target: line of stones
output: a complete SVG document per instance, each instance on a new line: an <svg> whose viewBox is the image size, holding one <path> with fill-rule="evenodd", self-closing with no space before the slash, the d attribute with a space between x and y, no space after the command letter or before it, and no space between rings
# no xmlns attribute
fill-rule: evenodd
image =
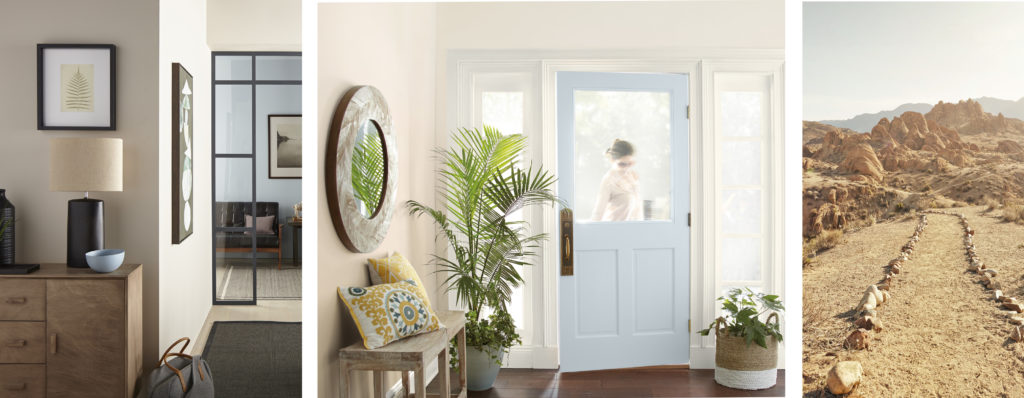
<svg viewBox="0 0 1024 398"><path fill-rule="evenodd" d="M924 230L928 223L926 215L922 214L919 218L917 227L905 245L901 248L899 256L890 261L886 267L885 277L878 283L870 285L865 291L863 296L855 311L856 319L853 324L857 329L848 336L844 343L844 348L861 350L869 347L869 331L881 332L882 326L877 317L877 307L890 300L890 291L905 264L913 253L921 234ZM848 394L859 385L863 376L863 366L857 361L842 361L837 363L830 369L826 382L826 387L834 395Z"/></svg>
<svg viewBox="0 0 1024 398"><path fill-rule="evenodd" d="M964 233L964 244L968 265L968 271L978 274L981 282L987 289L993 291L993 300L1003 309L1010 313L1009 321L1014 325L1009 336L1017 342L1024 340L1024 324L1024 319L1015 315L1024 312L1024 308L1019 304L1017 298L1003 295L1001 283L995 279L998 274L997 270L988 267L978 256L976 247L973 242L975 230L970 227L967 217L963 214L958 214ZM950 215L954 214L942 213Z"/></svg>

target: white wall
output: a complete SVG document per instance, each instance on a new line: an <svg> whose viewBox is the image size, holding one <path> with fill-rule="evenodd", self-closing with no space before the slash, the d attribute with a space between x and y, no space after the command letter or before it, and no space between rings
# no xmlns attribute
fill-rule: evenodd
<svg viewBox="0 0 1024 398"><path fill-rule="evenodd" d="M207 9L208 18L207 29L207 43L212 51L301 51L301 0L208 0Z"/></svg>
<svg viewBox="0 0 1024 398"><path fill-rule="evenodd" d="M155 95L158 84L158 2L154 0L98 0L86 2L54 0L4 2L0 10L0 83L4 93L0 98L0 120L4 121L0 139L0 188L6 188L8 197L16 205L17 219L16 261L30 263L64 263L66 258L66 230L67 200L82 197L81 193L49 192L49 139L55 137L122 137L124 148L124 169L123 192L94 193L90 196L105 200L105 247L126 249L126 263L144 263L143 300L143 364L154 364L158 358L158 279L160 266L158 246L158 164L154 160L158 155L158 101ZM36 43L96 43L117 45L117 81L117 131L36 131Z"/></svg>
<svg viewBox="0 0 1024 398"><path fill-rule="evenodd" d="M434 163L431 150L434 141L435 89L435 4L321 4L319 8L317 106L318 156L317 169L318 253L319 259L317 281L317 348L318 396L322 398L335 397L338 393L338 349L361 340L354 324L336 293L338 286L366 286L370 284L365 264L367 258L384 256L390 251L400 251L414 264L430 295L431 302L438 303L432 268L426 265L433 250L434 228L427 220L410 218L403 205L410 198L430 203L434 193ZM339 240L329 217L322 170L330 120L343 94L355 85L374 85L381 91L388 102L397 140L398 162L397 204L387 237L374 252L361 254L348 251ZM353 397L370 397L371 378L367 372L359 372L350 391ZM386 376L385 385L390 386L398 380L396 372Z"/></svg>
<svg viewBox="0 0 1024 398"><path fill-rule="evenodd" d="M212 109L210 51L206 43L207 14L206 0L164 0L160 2L159 79L159 124L159 185L159 252L162 266L160 270L159 347L165 347L180 337L197 338L211 307L212 216L211 191L211 113ZM172 66L174 62L181 63L193 78L193 234L180 244L172 244L171 226L172 206L172 146L177 130L172 128Z"/></svg>

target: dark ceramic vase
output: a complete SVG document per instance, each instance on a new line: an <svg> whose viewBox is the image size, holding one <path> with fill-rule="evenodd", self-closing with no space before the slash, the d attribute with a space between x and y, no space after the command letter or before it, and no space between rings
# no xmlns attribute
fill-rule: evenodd
<svg viewBox="0 0 1024 398"><path fill-rule="evenodd" d="M0 225L7 225L2 238L0 238L0 264L11 264L15 263L15 207L6 197L6 189L0 189Z"/></svg>

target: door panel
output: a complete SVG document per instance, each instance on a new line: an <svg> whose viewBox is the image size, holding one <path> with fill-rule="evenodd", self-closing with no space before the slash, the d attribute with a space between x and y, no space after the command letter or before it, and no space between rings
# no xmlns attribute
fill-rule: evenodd
<svg viewBox="0 0 1024 398"><path fill-rule="evenodd" d="M560 366L564 372L684 363L689 362L689 335L687 328L689 304L689 232L687 224L689 205L686 110L688 99L687 75L670 74L559 72L557 76L558 122L558 194L574 208L574 275L559 278ZM605 152L617 139L632 143L633 156L612 159Z"/></svg>
<svg viewBox="0 0 1024 398"><path fill-rule="evenodd" d="M126 396L125 370L126 305L124 280L47 280L47 398L101 398Z"/></svg>

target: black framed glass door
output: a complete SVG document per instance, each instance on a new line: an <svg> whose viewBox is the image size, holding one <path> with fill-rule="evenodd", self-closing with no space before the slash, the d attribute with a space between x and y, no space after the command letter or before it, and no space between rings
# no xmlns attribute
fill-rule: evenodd
<svg viewBox="0 0 1024 398"><path fill-rule="evenodd" d="M213 52L213 110L212 114L213 180L213 305L255 305L258 299L301 299L301 266L295 242L302 228L295 228L295 205L301 202L301 52Z"/></svg>

